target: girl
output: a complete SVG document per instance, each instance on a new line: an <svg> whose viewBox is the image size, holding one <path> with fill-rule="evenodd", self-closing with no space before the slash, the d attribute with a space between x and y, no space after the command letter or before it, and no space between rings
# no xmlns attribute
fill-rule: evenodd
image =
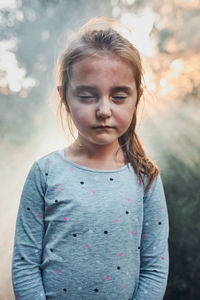
<svg viewBox="0 0 200 300"><path fill-rule="evenodd" d="M64 105L67 113L72 119L78 133L76 140L67 148L50 153L34 162L25 181L18 213L13 254L12 275L15 297L19 300L76 300L80 299L93 300L117 299L122 300L161 300L164 296L168 274L168 218L162 181L157 166L147 158L135 130L138 105L142 95L142 69L140 56L136 48L115 29L115 20L106 18L97 18L85 25L72 38L60 56L58 67L59 82L58 89L61 106Z"/></svg>

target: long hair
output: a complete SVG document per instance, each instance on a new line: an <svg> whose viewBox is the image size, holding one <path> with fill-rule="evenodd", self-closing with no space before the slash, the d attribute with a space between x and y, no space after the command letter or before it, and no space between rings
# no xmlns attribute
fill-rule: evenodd
<svg viewBox="0 0 200 300"><path fill-rule="evenodd" d="M136 129L138 107L143 91L142 81L143 75L142 64L140 54L133 44L116 29L122 26L117 20L105 17L99 17L91 20L83 26L74 34L69 38L67 43L63 50L59 56L57 66L57 76L58 84L61 90L62 97L60 97L60 102L59 109L64 105L69 118L71 117L69 111L67 100L67 93L73 65L82 59L97 54L113 53L128 61L133 71L137 92L136 106L133 115L131 123L127 131L121 136L118 139L120 145L125 157L126 163L131 163L137 175L139 181L144 183L144 176L145 174L148 182L144 191L148 191L159 173L159 170L155 163L147 157L137 134ZM60 116L62 120L62 115L60 111Z"/></svg>

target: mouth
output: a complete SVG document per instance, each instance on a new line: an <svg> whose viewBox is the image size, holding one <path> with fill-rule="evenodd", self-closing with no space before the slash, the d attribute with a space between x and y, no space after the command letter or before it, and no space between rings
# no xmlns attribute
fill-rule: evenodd
<svg viewBox="0 0 200 300"><path fill-rule="evenodd" d="M98 129L111 129L115 128L112 126L102 125L100 126L96 126L93 128Z"/></svg>

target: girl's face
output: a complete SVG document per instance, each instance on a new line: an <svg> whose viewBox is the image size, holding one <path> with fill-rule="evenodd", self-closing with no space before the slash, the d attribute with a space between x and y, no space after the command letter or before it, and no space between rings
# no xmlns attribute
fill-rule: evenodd
<svg viewBox="0 0 200 300"><path fill-rule="evenodd" d="M137 98L137 91L133 71L129 63L118 56L110 53L110 54L97 55L92 57L85 58L73 65L72 69L72 73L67 93L67 103L74 123L78 131L80 141L84 144L86 143L90 145L105 145L118 143L118 138L126 132L129 127L132 120Z"/></svg>

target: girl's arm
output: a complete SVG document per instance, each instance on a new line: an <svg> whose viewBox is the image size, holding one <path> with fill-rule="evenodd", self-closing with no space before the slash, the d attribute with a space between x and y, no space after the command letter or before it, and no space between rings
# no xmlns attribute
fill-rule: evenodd
<svg viewBox="0 0 200 300"><path fill-rule="evenodd" d="M141 252L140 256L141 260L140 269L140 275L138 288L133 298L135 300L159 300L163 299L165 292L167 283L169 262L168 247L169 222L164 191L161 177L159 174L151 188L144 196L144 204L143 227L141 241Z"/></svg>
<svg viewBox="0 0 200 300"><path fill-rule="evenodd" d="M46 299L41 276L40 268L42 252L42 244L44 233L44 224L43 220L44 216L44 204L45 182L44 178L36 161L30 170L25 182L21 198L17 217L15 235L15 239L12 263L12 279L15 295L15 299L26 300L44 300Z"/></svg>

